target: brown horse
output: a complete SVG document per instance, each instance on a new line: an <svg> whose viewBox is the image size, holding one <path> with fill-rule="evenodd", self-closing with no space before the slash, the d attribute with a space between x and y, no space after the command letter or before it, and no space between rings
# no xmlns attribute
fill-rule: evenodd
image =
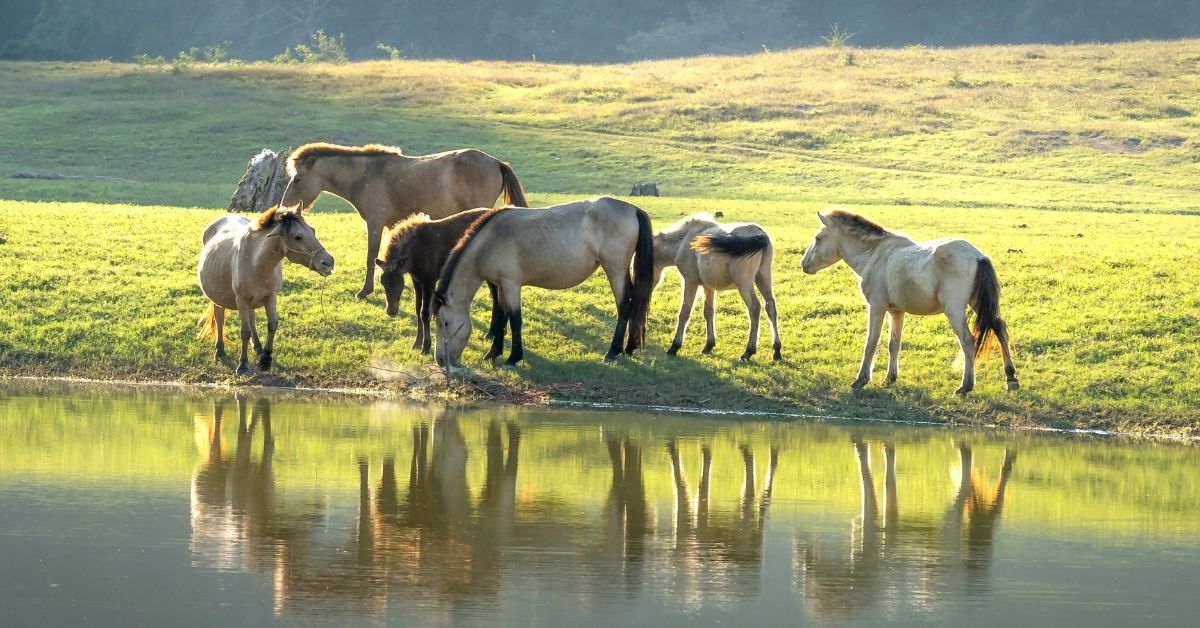
<svg viewBox="0 0 1200 628"><path fill-rule="evenodd" d="M499 196L503 195L505 204L527 206L520 182L508 164L476 149L463 149L415 157L402 155L399 148L371 144L358 147L348 147L325 143L311 143L300 147L289 156L287 167L290 179L280 204L289 206L300 203L303 209L313 203L322 192L329 192L349 202L367 224L367 246L366 277L358 298L366 298L374 289L374 261L378 255L383 229L419 211L437 220L468 209L493 206Z"/></svg>
<svg viewBox="0 0 1200 628"><path fill-rule="evenodd" d="M380 281L384 289L386 313L394 317L398 312L406 273L412 276L415 300L415 312L418 335L411 348L430 354L431 346L430 322L434 288L451 251L472 223L490 210L481 208L462 212L440 220L432 220L424 213L414 214L395 227L390 236L382 258L375 261L382 270ZM493 304L492 328L488 334L495 334L496 326L504 324L496 300L496 286L489 283Z"/></svg>
<svg viewBox="0 0 1200 628"><path fill-rule="evenodd" d="M653 286L653 236L649 216L635 205L610 197L598 197L537 210L517 209L495 209L476 220L447 260L434 294L434 314L438 317L437 360L449 370L457 366L470 334L470 305L477 290L484 281L497 284L503 319L512 324L512 348L507 364L515 364L523 358L521 299L521 287L528 285L553 290L569 289L583 282L601 267L607 276L618 310L616 328L605 361L616 359L628 330L627 354L643 345L646 318ZM503 351L504 326L502 321L485 358L494 358Z"/></svg>

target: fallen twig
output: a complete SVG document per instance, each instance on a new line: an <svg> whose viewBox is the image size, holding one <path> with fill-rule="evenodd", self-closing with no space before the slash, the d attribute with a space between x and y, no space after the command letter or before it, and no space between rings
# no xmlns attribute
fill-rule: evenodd
<svg viewBox="0 0 1200 628"><path fill-rule="evenodd" d="M15 172L9 175L9 178L16 179L51 180L102 180L136 184L142 183L141 182L107 175L69 175L52 172Z"/></svg>

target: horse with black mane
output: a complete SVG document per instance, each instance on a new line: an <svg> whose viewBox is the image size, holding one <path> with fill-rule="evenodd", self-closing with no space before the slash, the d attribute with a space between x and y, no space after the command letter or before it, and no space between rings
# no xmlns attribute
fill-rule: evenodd
<svg viewBox="0 0 1200 628"><path fill-rule="evenodd" d="M470 305L476 291L484 281L497 284L502 320L485 357L492 360L502 352L506 322L512 329L512 349L506 363L515 364L523 358L520 287L528 285L555 290L570 289L590 277L598 267L605 271L619 311L613 339L604 360L611 361L620 353L628 331L624 352L631 353L643 345L646 319L654 280L653 234L649 217L641 208L612 197L599 197L536 210L513 208L490 210L474 223L450 255L434 293L433 306L437 320L437 360L449 370L456 366L467 342L471 326Z"/></svg>
<svg viewBox="0 0 1200 628"><path fill-rule="evenodd" d="M309 143L295 150L288 158L287 168L290 179L280 203L288 207L299 203L302 209L312 204L324 190L349 202L367 224L366 276L358 298L365 298L374 291L374 270L384 228L418 212L424 212L435 220L469 209L492 206L502 194L505 204L527 206L521 184L510 165L476 149L462 149L421 156L405 156L399 148L372 144L354 147L325 143Z"/></svg>

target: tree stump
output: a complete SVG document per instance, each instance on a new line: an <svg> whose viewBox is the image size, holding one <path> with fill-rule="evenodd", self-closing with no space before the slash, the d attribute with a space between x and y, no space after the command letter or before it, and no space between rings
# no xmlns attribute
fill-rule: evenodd
<svg viewBox="0 0 1200 628"><path fill-rule="evenodd" d="M655 182L634 183L629 196L659 196L659 191Z"/></svg>
<svg viewBox="0 0 1200 628"><path fill-rule="evenodd" d="M229 207L229 211L260 213L280 202L288 181L286 162L291 150L276 154L272 149L264 148L249 161L247 168L232 197Z"/></svg>

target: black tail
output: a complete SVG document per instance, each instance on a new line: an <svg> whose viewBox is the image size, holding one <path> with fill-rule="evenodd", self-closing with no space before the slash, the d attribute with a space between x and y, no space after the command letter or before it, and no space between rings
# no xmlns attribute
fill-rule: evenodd
<svg viewBox="0 0 1200 628"><path fill-rule="evenodd" d="M500 169L502 177L503 187L504 202L508 205L520 207L529 207L523 191L523 186L508 163L500 162Z"/></svg>
<svg viewBox="0 0 1200 628"><path fill-rule="evenodd" d="M772 244L766 233L759 233L749 236L730 233L722 233L714 235L706 235L695 238L692 243L691 248L699 253L715 253L738 257L742 257L750 255L765 249Z"/></svg>
<svg viewBox="0 0 1200 628"><path fill-rule="evenodd" d="M999 315L999 285L997 276L989 258L981 258L978 263L970 304L975 314L972 335L973 335L976 360L989 354L992 348L998 347L1001 338L1008 338L1006 322Z"/></svg>
<svg viewBox="0 0 1200 628"><path fill-rule="evenodd" d="M627 293L631 295L631 304L628 327L628 336L625 352L630 353L637 349L645 346L645 328L654 282L653 232L650 219L644 210L638 209L636 213L639 225L639 232L634 255L632 276L626 283Z"/></svg>

